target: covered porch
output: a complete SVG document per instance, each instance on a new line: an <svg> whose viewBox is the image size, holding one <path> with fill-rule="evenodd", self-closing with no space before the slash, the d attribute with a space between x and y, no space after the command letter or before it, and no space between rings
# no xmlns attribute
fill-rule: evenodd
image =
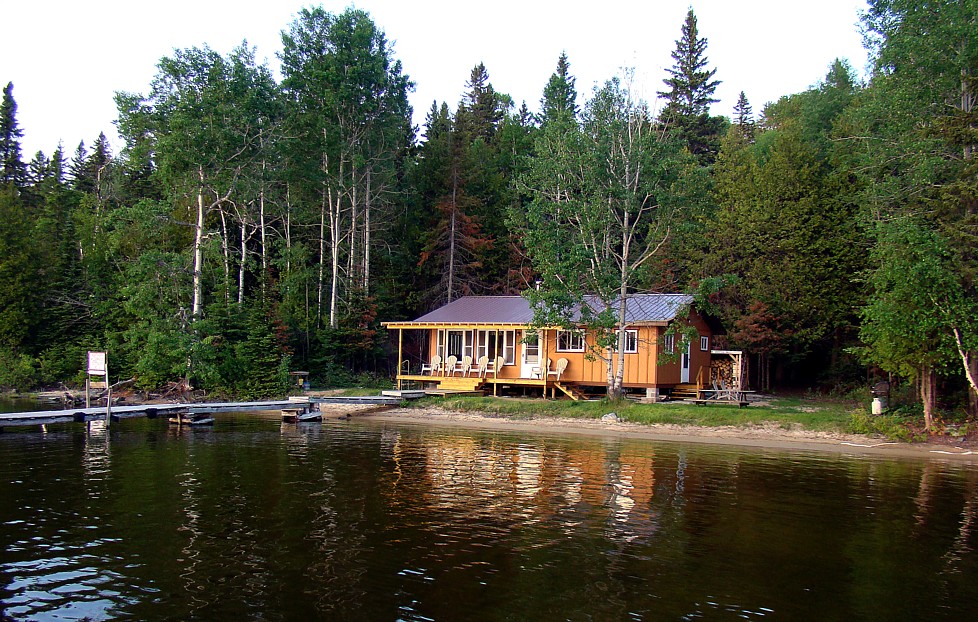
<svg viewBox="0 0 978 622"><path fill-rule="evenodd" d="M437 392L479 392L497 395L517 388L538 390L552 397L562 394L576 400L583 399L583 394L567 374L568 359L556 354L552 330L531 331L526 325L511 323L467 323L391 322L383 324L388 330L397 331L398 371L396 377L397 388L418 387Z"/></svg>

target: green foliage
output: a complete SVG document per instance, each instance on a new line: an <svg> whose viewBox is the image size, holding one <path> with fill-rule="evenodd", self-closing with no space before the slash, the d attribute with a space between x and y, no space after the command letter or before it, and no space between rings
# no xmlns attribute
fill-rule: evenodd
<svg viewBox="0 0 978 622"><path fill-rule="evenodd" d="M510 223L521 231L528 254L542 281L539 288L525 292L533 307L537 326L574 326L578 321L599 334L599 347L590 354L604 359L601 348L612 345L614 327L624 325L628 295L639 285L644 271L685 218L695 218L702 205L704 179L678 141L654 128L644 103L634 100L628 88L615 78L593 94L578 122L572 115L558 115L541 129L535 141L536 150L520 183L531 199L525 209L510 210ZM609 395L618 396L625 358L620 356L614 382L609 382Z"/></svg>
<svg viewBox="0 0 978 622"><path fill-rule="evenodd" d="M30 222L31 218L30 209L18 198L18 194L13 185L0 186L0 347L15 350L27 346L38 319L36 313L39 287L35 248L30 244L31 237Z"/></svg>
<svg viewBox="0 0 978 622"><path fill-rule="evenodd" d="M0 347L0 390L26 390L34 387L37 379L36 361L27 354L18 354L4 347Z"/></svg>
<svg viewBox="0 0 978 622"><path fill-rule="evenodd" d="M561 53L555 72L550 78L543 92L540 117L541 127L545 127L548 123L561 119L566 120L576 118L578 113L577 99L576 80L570 73L570 63L566 53Z"/></svg>
<svg viewBox="0 0 978 622"><path fill-rule="evenodd" d="M847 65L836 61L823 82L806 92L782 99L765 110L764 130L754 134L756 142L737 125L726 135L714 170L714 193L719 208L707 226L705 260L699 268L702 274L732 273L740 278L738 285L726 291L717 302L733 345L763 356L765 368L773 360L799 362L817 359L816 369L838 362L854 339L856 320L852 310L865 295L853 276L865 267L865 240L857 223L857 207L852 198L851 174L843 158L846 143L831 140L856 90Z"/></svg>
<svg viewBox="0 0 978 622"><path fill-rule="evenodd" d="M896 414L878 415L869 414L864 408L853 412L850 420L846 426L846 431L850 433L880 436L893 441L908 442L918 442L926 440L926 435L920 432L922 417L918 412L916 417Z"/></svg>
<svg viewBox="0 0 978 622"><path fill-rule="evenodd" d="M279 397L286 395L290 389L289 376L291 356L286 347L286 338L284 328L267 308L257 307L249 311L245 324L246 338L235 346L235 354L242 368L242 372L234 387L237 393L247 399Z"/></svg>
<svg viewBox="0 0 978 622"><path fill-rule="evenodd" d="M873 258L877 267L870 273L869 282L873 289L873 295L862 311L861 337L866 345L864 356L884 369L908 377L914 377L923 369L945 369L955 362L956 348L953 336L953 326L967 327L965 334L972 335L976 332L971 326L978 308L975 301L967 296L954 269L953 257L945 241L940 235L913 219L897 219L879 224Z"/></svg>

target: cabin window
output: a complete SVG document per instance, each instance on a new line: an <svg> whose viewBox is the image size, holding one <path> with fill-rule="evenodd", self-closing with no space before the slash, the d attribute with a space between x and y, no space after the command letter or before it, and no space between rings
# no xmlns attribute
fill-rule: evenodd
<svg viewBox="0 0 978 622"><path fill-rule="evenodd" d="M539 333L526 332L524 336L524 363L527 365L538 365L540 358L540 346Z"/></svg>
<svg viewBox="0 0 978 622"><path fill-rule="evenodd" d="M638 353L638 330L626 330L625 334L624 353Z"/></svg>
<svg viewBox="0 0 978 622"><path fill-rule="evenodd" d="M516 357L516 330L509 330L507 331L501 331L503 336L503 356L505 365L515 365Z"/></svg>
<svg viewBox="0 0 978 622"><path fill-rule="evenodd" d="M665 334L663 338L663 351L667 353L674 353L675 347L675 334Z"/></svg>
<svg viewBox="0 0 978 622"><path fill-rule="evenodd" d="M492 361L498 356L502 356L504 360L504 364L510 365L515 364L515 330L504 331L490 330L485 331L477 331L477 351L476 360L484 356Z"/></svg>
<svg viewBox="0 0 978 622"><path fill-rule="evenodd" d="M473 331L453 330L446 330L446 344L445 357L454 356L459 359L465 356L473 356Z"/></svg>
<svg viewBox="0 0 978 622"><path fill-rule="evenodd" d="M638 330L626 330L625 332L624 353L638 353ZM615 341L612 349L617 350L617 339L621 331L615 331Z"/></svg>
<svg viewBox="0 0 978 622"><path fill-rule="evenodd" d="M700 347L701 351L709 351L709 336L701 336L700 341Z"/></svg>
<svg viewBox="0 0 978 622"><path fill-rule="evenodd" d="M583 352L585 349L585 341L583 331L571 331L557 330L557 352Z"/></svg>

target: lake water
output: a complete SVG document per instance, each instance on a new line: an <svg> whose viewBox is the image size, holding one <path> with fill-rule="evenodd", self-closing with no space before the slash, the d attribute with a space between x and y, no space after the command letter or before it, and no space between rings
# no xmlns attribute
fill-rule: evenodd
<svg viewBox="0 0 978 622"><path fill-rule="evenodd" d="M978 609L978 470L973 465L587 437L560 437L371 422L367 419L283 425L274 416L219 415L213 429L176 429L159 420L134 419L112 424L74 424L0 432L0 619L7 620L660 620L974 620Z"/></svg>

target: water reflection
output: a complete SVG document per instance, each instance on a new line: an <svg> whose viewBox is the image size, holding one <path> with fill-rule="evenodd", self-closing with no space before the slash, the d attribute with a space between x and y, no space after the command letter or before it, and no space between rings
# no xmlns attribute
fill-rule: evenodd
<svg viewBox="0 0 978 622"><path fill-rule="evenodd" d="M782 619L951 619L967 614L978 599L975 523L978 470L946 464L713 448L612 439L574 439L364 423L282 424L277 419L223 418L211 429L177 429L147 421L0 437L0 619L273 619L416 620L777 618Z"/></svg>

